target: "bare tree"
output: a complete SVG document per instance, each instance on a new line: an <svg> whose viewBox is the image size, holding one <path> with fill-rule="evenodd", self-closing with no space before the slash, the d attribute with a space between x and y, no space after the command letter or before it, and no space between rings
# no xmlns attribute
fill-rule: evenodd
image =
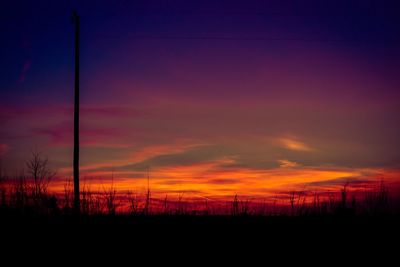
<svg viewBox="0 0 400 267"><path fill-rule="evenodd" d="M0 157L0 207L4 207L6 204L6 194L5 175L3 175L2 161L1 154Z"/></svg>
<svg viewBox="0 0 400 267"><path fill-rule="evenodd" d="M138 198L135 193L133 193L130 191L127 192L127 197L129 204L129 210L130 214L135 215L138 213L139 209L139 202Z"/></svg>
<svg viewBox="0 0 400 267"><path fill-rule="evenodd" d="M46 195L48 186L52 179L56 174L56 172L51 171L48 166L48 159L41 156L39 152L32 152L32 158L26 162L27 167L27 171L31 178L33 183L32 186L32 194L34 198L40 198Z"/></svg>

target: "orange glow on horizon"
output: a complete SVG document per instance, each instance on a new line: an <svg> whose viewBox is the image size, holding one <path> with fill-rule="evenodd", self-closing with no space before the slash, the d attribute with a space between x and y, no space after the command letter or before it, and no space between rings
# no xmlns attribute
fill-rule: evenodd
<svg viewBox="0 0 400 267"><path fill-rule="evenodd" d="M220 164L232 162L230 159L223 159L212 162L194 164L187 166L167 167L150 170L150 189L154 198L162 198L166 195L172 195L184 194L189 198L209 198L230 199L236 194L256 199L271 197L279 192L300 191L339 191L343 185L357 181L365 184L379 182L383 177L388 183L397 181L399 172L395 171L372 169L346 169L324 168L307 168L303 167L293 168L277 168L266 170L258 170L242 168L222 169L217 168ZM126 192L130 191L145 195L147 188L147 173L143 172L140 177L129 177L132 173L127 171L113 172L94 172L82 177L81 187L100 192L112 187L119 192ZM52 184L52 191L64 191L64 181L58 180Z"/></svg>

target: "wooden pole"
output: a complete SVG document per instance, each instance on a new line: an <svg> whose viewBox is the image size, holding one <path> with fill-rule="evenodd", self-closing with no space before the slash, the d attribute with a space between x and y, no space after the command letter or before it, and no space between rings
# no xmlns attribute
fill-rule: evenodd
<svg viewBox="0 0 400 267"><path fill-rule="evenodd" d="M73 162L74 189L74 209L76 214L80 214L80 200L79 177L79 117L79 72L79 43L80 23L80 19L77 13L74 10L73 15L73 19L75 26L75 70L74 93L74 139Z"/></svg>

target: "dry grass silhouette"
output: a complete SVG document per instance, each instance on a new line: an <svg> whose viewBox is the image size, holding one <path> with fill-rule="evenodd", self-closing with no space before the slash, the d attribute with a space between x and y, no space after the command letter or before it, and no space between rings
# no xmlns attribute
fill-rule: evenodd
<svg viewBox="0 0 400 267"><path fill-rule="evenodd" d="M153 198L149 185L144 196L132 191L122 192L117 192L112 181L110 187L99 190L93 190L87 185L83 185L80 192L81 214L86 215L113 215L120 214L136 216L162 215L167 216L198 215L198 216L227 215L236 217L251 216L347 216L366 215L371 216L378 215L399 214L398 202L390 196L388 188L382 180L375 189L357 193L357 195L349 190L351 184L347 183L343 185L339 192L329 192L324 194L320 192L290 191L283 197L276 196L271 202L251 200L247 197L240 197L236 194L231 201L226 202L225 208L222 203L216 203L206 198L202 201L196 202L190 199L185 199L184 192L179 193L176 199L167 195L162 199ZM35 151L26 165L27 170L11 178L5 176L2 170L0 170L0 208L2 213L23 214L59 214L68 215L73 214L73 187L70 179L65 180L63 193L56 195L48 191L49 186L56 173L49 168L47 159Z"/></svg>

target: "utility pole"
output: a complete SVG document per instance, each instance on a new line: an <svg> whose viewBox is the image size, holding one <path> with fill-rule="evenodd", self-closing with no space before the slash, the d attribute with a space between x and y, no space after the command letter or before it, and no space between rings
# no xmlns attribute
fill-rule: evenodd
<svg viewBox="0 0 400 267"><path fill-rule="evenodd" d="M80 19L76 11L73 11L73 22L75 25L75 70L74 93L74 140L73 163L74 189L74 210L76 214L80 214L80 200L79 177L79 41L80 23Z"/></svg>
<svg viewBox="0 0 400 267"><path fill-rule="evenodd" d="M150 190L150 182L149 169L149 165L147 168L147 193L146 198L145 207L144 211L145 215L149 215L150 205L150 193L151 195Z"/></svg>

